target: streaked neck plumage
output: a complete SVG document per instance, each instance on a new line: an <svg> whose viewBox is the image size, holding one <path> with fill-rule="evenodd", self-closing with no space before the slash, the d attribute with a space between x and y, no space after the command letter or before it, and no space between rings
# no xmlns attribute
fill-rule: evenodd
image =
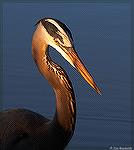
<svg viewBox="0 0 134 150"><path fill-rule="evenodd" d="M67 75L63 69L52 61L49 55L49 51L48 50L49 46L48 45L45 41L45 39L43 31L44 30L42 25L40 22L33 36L32 45L32 51L33 57L37 65L40 72L49 82L53 88L56 96L56 111L54 119L52 121L53 124L57 124L67 132L71 134L68 136L72 135L73 132L75 127L76 115L76 107L75 98L73 90L72 85Z"/></svg>

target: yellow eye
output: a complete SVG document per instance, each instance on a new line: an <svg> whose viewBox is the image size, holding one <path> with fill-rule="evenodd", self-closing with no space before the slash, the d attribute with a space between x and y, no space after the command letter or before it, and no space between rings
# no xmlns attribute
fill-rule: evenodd
<svg viewBox="0 0 134 150"><path fill-rule="evenodd" d="M55 39L54 40L57 45L59 45L59 42L57 38Z"/></svg>

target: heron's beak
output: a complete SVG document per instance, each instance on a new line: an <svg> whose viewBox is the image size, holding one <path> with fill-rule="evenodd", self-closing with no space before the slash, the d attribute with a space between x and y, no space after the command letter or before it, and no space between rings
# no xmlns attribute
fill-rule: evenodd
<svg viewBox="0 0 134 150"><path fill-rule="evenodd" d="M98 88L91 75L87 70L86 68L80 59L77 54L74 50L72 50L68 52L68 55L72 63L75 67L80 73L83 77L94 90L95 88L95 91L101 95L101 92L99 88Z"/></svg>

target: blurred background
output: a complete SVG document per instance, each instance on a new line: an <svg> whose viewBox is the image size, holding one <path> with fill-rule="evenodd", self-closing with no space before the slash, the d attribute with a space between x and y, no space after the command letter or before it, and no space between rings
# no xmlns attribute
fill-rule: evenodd
<svg viewBox="0 0 134 150"><path fill-rule="evenodd" d="M39 19L46 17L52 17L58 19L67 25L71 31L73 36L75 48L81 58L84 62L87 68L94 78L97 84L102 89L102 96L98 95L69 64L51 47L50 54L52 59L66 70L73 84L77 102L77 121L74 135L67 148L69 150L75 150L106 149L110 149L111 146L120 147L127 147L132 146L131 129L132 122L131 113L131 12L129 3L65 3L59 2L25 3L11 3L5 2L2 7L3 9L3 67L2 100L2 109L6 109L19 107L26 108L39 113L51 119L53 117L55 110L55 96L52 89L48 83L39 73L31 55L31 42L33 33L36 27L34 26Z"/></svg>

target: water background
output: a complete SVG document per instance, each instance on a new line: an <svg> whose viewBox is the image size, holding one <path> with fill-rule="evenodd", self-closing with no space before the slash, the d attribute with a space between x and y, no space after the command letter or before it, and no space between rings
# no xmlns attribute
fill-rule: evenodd
<svg viewBox="0 0 134 150"><path fill-rule="evenodd" d="M33 32L35 28L34 24L40 19L44 17L53 17L58 19L67 24L72 33L76 50L95 80L98 85L102 90L102 96L98 95L94 90L92 90L75 69L73 69L52 47L50 53L53 60L62 66L67 72L73 84L74 89L77 101L77 122L74 136L66 149L71 150L87 150L99 148L106 149L110 149L111 146L120 147L127 147L131 146L131 126L132 122L131 117L131 20L131 12L129 3L52 3L46 2L44 3L3 3L3 10L3 72L2 95L3 109L21 107L29 109L39 113L49 118L53 117L55 110L55 99L53 91L46 80L40 75L33 61L31 53L31 41Z"/></svg>

